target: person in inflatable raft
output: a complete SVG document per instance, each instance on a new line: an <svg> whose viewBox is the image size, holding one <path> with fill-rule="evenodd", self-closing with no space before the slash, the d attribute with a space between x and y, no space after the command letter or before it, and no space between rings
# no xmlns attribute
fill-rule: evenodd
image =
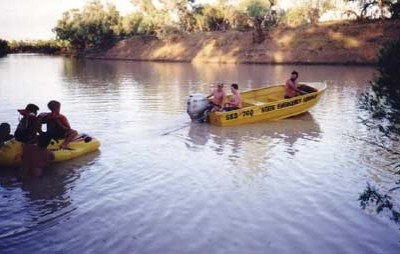
<svg viewBox="0 0 400 254"><path fill-rule="evenodd" d="M4 122L0 124L0 148L4 143L5 142L11 140L14 136L9 133L11 133L11 129L10 124Z"/></svg>
<svg viewBox="0 0 400 254"><path fill-rule="evenodd" d="M51 112L49 113L43 113L39 115L42 124L47 124L47 135L51 138L56 140L60 139L64 139L63 143L61 144L60 148L64 149L68 149L68 144L78 135L77 131L72 129L66 117L60 113L61 103L57 101L53 100L48 103L48 107Z"/></svg>

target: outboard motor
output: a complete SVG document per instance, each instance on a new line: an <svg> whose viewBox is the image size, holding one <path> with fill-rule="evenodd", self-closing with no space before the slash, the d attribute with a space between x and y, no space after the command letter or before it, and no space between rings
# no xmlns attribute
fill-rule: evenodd
<svg viewBox="0 0 400 254"><path fill-rule="evenodd" d="M209 104L208 100L206 96L202 94L193 94L188 97L187 102L187 112L192 120L205 121L207 120L207 116L208 112Z"/></svg>

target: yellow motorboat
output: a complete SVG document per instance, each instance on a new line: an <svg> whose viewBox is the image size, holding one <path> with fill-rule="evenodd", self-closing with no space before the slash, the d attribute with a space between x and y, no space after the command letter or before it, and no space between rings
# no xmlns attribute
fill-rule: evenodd
<svg viewBox="0 0 400 254"><path fill-rule="evenodd" d="M241 95L243 107L241 109L230 111L212 112L207 115L208 122L214 125L223 126L231 126L269 120L277 120L301 114L308 111L312 107L317 104L321 96L327 87L326 83L323 82L319 83L302 83L301 86L309 93L289 99L284 99L285 86L283 85L270 86L248 91L241 92ZM188 112L192 119L203 119L207 116L202 116L202 110L208 102L206 98L199 94L194 94L189 97L188 104ZM230 96L227 97L230 101Z"/></svg>
<svg viewBox="0 0 400 254"><path fill-rule="evenodd" d="M52 140L48 148L50 150L54 152L55 158L54 162L59 162L68 160L76 158L97 150L100 146L100 141L96 139L85 134L81 134L76 138L68 145L70 149L60 149L60 145L64 140L57 140L59 141ZM19 166L21 162L22 152L22 143L12 139L12 140L5 142L5 144L0 147L0 166L8 166L12 167Z"/></svg>

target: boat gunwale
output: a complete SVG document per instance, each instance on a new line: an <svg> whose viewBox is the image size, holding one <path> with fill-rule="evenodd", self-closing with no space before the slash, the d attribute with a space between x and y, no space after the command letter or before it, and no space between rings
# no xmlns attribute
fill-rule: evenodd
<svg viewBox="0 0 400 254"><path fill-rule="evenodd" d="M326 82L304 82L300 84L303 84L308 85L313 84L323 84L322 88L315 92L309 93L291 98L279 100L271 102L267 102L259 105L253 105L234 110L221 112L215 112L211 113L214 114L219 117L221 117L227 114L229 114L239 112L243 110L248 110L256 108L259 108L267 106L274 105L278 103L287 102L293 101L301 98L301 99L307 96L318 94L320 94L326 90L327 86ZM259 91L283 86L285 85L273 85L273 86L258 88L253 90L249 90L241 93L241 94ZM303 104L308 102L303 102L299 104ZM312 86L310 87L316 88Z"/></svg>

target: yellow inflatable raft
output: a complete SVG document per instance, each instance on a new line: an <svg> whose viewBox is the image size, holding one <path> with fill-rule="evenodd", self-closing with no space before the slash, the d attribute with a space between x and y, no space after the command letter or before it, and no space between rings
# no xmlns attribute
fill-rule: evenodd
<svg viewBox="0 0 400 254"><path fill-rule="evenodd" d="M54 152L55 158L54 162L59 162L68 160L76 158L86 154L97 150L100 146L100 141L96 139L85 134L80 134L74 141L69 144L69 149L60 149L60 145L63 140L55 141L53 139L48 147L48 149ZM22 143L17 141L13 139L7 142L2 146L0 148L0 166L19 166L21 162L22 152Z"/></svg>

